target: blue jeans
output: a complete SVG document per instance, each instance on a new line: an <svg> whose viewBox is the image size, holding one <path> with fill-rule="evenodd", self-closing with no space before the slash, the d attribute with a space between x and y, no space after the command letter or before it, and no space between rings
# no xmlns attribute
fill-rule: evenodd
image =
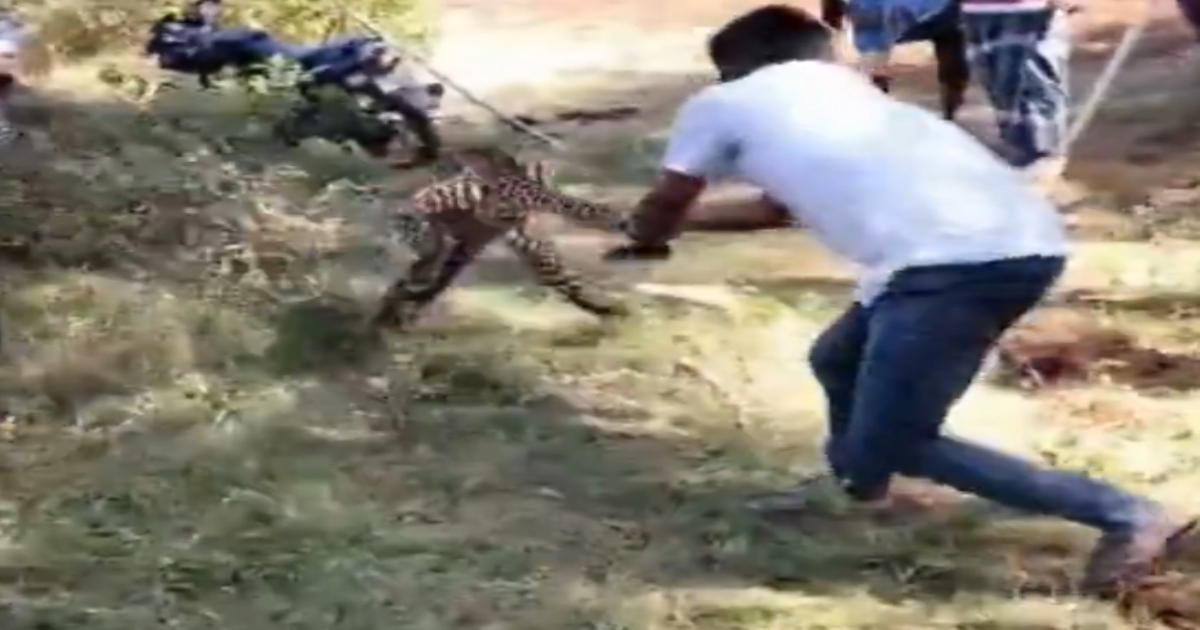
<svg viewBox="0 0 1200 630"><path fill-rule="evenodd" d="M1057 516L1108 531L1125 531L1159 515L1156 504L1078 474L1040 469L1026 461L941 433L946 416L977 374L985 358L1002 333L1039 301L1061 273L1065 261L1058 257L1031 257L984 263L911 268L897 273L884 293L868 307L854 305L819 338L811 352L810 363L827 396L830 432L825 451L832 469L848 493L860 501L883 497L894 474L925 478L1018 510Z"/></svg>

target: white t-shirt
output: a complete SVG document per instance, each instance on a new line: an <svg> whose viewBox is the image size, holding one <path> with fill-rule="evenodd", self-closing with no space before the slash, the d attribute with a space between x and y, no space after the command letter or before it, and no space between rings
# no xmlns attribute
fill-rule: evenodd
<svg viewBox="0 0 1200 630"><path fill-rule="evenodd" d="M741 79L708 87L685 103L674 124L663 165L668 170L711 180L734 176L756 186L781 203L828 248L866 268L856 298L865 304L877 297L895 271L914 266L982 262L1036 255L1059 256L1067 253L1065 228L1055 208L1032 189L1025 177L960 128L919 107L890 98L854 70L828 62L796 61L765 67Z"/></svg>

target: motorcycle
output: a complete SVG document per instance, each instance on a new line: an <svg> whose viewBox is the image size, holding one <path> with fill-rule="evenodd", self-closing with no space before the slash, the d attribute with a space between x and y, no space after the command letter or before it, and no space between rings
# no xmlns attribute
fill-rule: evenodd
<svg viewBox="0 0 1200 630"><path fill-rule="evenodd" d="M410 164L417 165L437 158L441 141L433 123L446 90L437 82L421 82L397 54L378 37L347 37L313 46L295 46L278 41L263 30L217 28L210 20L171 14L155 22L145 52L157 58L160 68L197 76L203 89L213 87L212 78L230 68L241 78L265 75L272 59L280 58L294 62L303 72L296 86L305 101L276 125L276 133L284 142L294 145L306 138L319 137L335 141L350 141L377 158L389 155L397 148L412 149L415 144L415 157ZM334 87L350 98L352 105L347 111L332 112L321 111L329 106L316 95L325 87Z"/></svg>

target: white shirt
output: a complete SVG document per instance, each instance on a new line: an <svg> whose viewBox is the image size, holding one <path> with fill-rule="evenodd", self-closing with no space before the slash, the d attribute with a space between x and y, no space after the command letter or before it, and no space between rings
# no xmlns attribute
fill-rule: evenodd
<svg viewBox="0 0 1200 630"><path fill-rule="evenodd" d="M894 272L913 266L982 262L1035 255L1064 256L1067 249L1065 229L1056 209L1032 189L1025 177L960 128L919 107L890 98L854 70L828 62L796 61L765 67L741 79L707 87L686 102L675 121L663 164L665 169L710 180L733 176L751 183L782 204L825 245L865 269L856 297L864 305L879 295Z"/></svg>

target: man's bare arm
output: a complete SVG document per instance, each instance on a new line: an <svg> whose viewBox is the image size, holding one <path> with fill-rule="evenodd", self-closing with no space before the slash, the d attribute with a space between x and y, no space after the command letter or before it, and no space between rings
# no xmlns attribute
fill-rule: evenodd
<svg viewBox="0 0 1200 630"><path fill-rule="evenodd" d="M633 241L635 246L654 247L663 247L678 234L690 208L703 191L706 185L705 179L667 170L661 172L655 185L639 202L636 209L625 225L625 233Z"/></svg>

